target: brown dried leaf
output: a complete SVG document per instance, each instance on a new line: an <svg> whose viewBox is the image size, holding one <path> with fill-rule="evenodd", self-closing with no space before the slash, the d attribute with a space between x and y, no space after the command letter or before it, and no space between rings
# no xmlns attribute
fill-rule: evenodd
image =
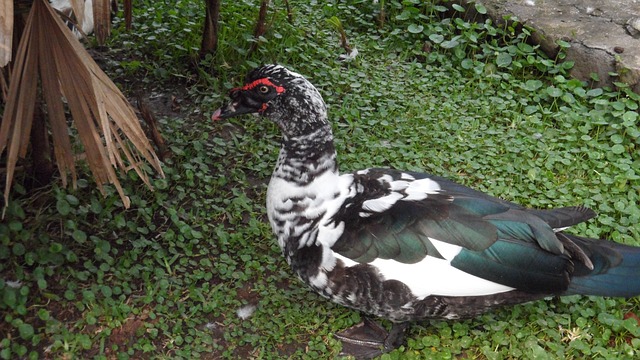
<svg viewBox="0 0 640 360"><path fill-rule="evenodd" d="M84 18L85 6L85 0L70 0L71 10L74 15L76 24L78 29L82 29L85 17Z"/></svg>
<svg viewBox="0 0 640 360"><path fill-rule="evenodd" d="M52 134L54 153L56 161L62 180L62 184L66 187L68 182L67 177L67 172L71 173L72 180L74 189L76 186L76 173L71 142L67 128L68 128L63 104L60 100L60 89L55 66L50 66L40 63L40 73L44 99L47 104L47 110ZM52 42L40 42L39 53L53 53L53 49L56 45Z"/></svg>
<svg viewBox="0 0 640 360"><path fill-rule="evenodd" d="M4 0L0 2L0 67L4 67L11 61L12 51L12 47L14 15L13 0Z"/></svg>
<svg viewBox="0 0 640 360"><path fill-rule="evenodd" d="M29 50L34 32L28 25L24 31L22 40L19 45L17 53L11 81L2 123L0 127L0 154L7 147L7 173L5 183L5 204L7 204L8 196L18 158L20 154L20 148L27 148L20 143L29 139L29 133L23 133L24 130L30 130L33 117L33 105L36 100L37 72L37 54ZM27 20L27 24L34 25L34 14L30 14Z"/></svg>
<svg viewBox="0 0 640 360"><path fill-rule="evenodd" d="M66 186L67 171L71 173L74 186L76 179L72 141L69 137L64 109L61 99L65 98L85 152L84 157L100 190L104 194L103 183L113 183L127 208L130 204L119 182L116 169L135 170L146 185L151 187L151 183L142 163L149 162L160 175L164 176L158 159L143 131L134 110L120 91L96 64L84 48L73 36L45 0L35 0L18 51L3 122L0 128L0 152L8 145L7 168L7 185L5 189L5 200L8 200L10 185L18 155L25 156L36 98L37 79L40 74L44 99L47 104L56 160Z"/></svg>

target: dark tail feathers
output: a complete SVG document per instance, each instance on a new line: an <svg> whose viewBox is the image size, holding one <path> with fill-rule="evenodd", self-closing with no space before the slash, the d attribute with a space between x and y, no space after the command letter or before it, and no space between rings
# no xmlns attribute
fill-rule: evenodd
<svg viewBox="0 0 640 360"><path fill-rule="evenodd" d="M563 236L575 244L590 260L592 264L577 263L570 285L563 295L571 295L575 294L614 297L632 297L640 295L640 247L634 247L621 244L611 241L590 239L562 233L557 234ZM593 265L593 269L589 269L589 265Z"/></svg>

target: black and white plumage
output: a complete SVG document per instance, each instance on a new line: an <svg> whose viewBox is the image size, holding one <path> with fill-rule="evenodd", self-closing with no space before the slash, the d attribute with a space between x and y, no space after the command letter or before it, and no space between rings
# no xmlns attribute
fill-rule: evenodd
<svg viewBox="0 0 640 360"><path fill-rule="evenodd" d="M369 321L340 334L345 350L361 358L369 358L399 345L407 322L425 319L455 319L471 317L503 305L522 303L552 295L576 294L630 297L640 294L640 249L603 240L588 239L564 233L563 229L594 217L596 213L584 207L569 207L547 210L530 209L485 194L434 175L389 169L369 169L343 174L339 173L332 133L324 101L316 88L302 76L279 65L264 65L248 74L245 85L230 92L231 102L213 114L213 121L252 112L277 123L283 136L279 157L267 190L267 208L269 220L285 257L297 275L317 292L337 303L395 322L390 334Z"/></svg>

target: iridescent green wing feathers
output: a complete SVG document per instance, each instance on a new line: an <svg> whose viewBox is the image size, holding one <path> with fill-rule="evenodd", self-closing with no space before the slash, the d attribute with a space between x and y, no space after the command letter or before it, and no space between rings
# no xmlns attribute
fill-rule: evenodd
<svg viewBox="0 0 640 360"><path fill-rule="evenodd" d="M595 215L592 211L581 207L546 210L530 210L439 178L433 178L440 185L440 190L419 200L400 198L381 212L360 211L364 202L373 196L380 197L388 195L393 187L381 182L356 176L355 181L364 181L367 186L348 200L335 217L334 221L345 221L344 233L331 249L357 262L368 263L378 259L391 259L404 263L416 263L428 256L445 258L433 243L434 239L460 248L459 252L451 261L452 266L476 276L505 285L534 292L545 291L558 291L566 288L576 259L585 267L591 267L589 259L582 250L567 238L557 236L554 227L566 227L586 220ZM400 172L392 170L367 171L366 176L371 177L386 175L395 180L401 178Z"/></svg>

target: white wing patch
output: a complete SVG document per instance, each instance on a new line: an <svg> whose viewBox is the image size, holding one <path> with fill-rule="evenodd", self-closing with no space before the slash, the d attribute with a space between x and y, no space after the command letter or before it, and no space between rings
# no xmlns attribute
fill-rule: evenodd
<svg viewBox="0 0 640 360"><path fill-rule="evenodd" d="M399 200L405 196L397 192L393 192L388 195L382 197L364 201L362 207L363 210L375 212L380 213L385 211L392 207Z"/></svg>
<svg viewBox="0 0 640 360"><path fill-rule="evenodd" d="M462 249L462 246L455 245L448 243L429 237L430 241L442 256L449 261L452 261L454 257L458 255Z"/></svg>
<svg viewBox="0 0 640 360"><path fill-rule="evenodd" d="M372 214L366 212L381 213L391 208L399 201L418 201L426 199L431 194L436 194L440 192L441 188L437 182L431 179L427 178L417 180L411 175L406 173L402 173L399 179L395 181L391 175L384 175L377 178L377 181L384 185L388 185L391 193L381 197L364 201L362 205L364 212L360 212L360 216L367 217ZM366 190L358 183L356 190L359 192ZM367 174L369 169L357 172L360 174Z"/></svg>
<svg viewBox="0 0 640 360"><path fill-rule="evenodd" d="M385 280L396 280L405 284L417 298L421 299L431 295L450 296L479 296L488 295L510 291L514 288L486 280L459 270L450 265L451 259L441 259L430 256L426 256L422 261L411 264L401 263L394 260L377 259L368 264L377 269ZM437 243L436 248L446 257L456 254L460 251L460 247L435 240ZM347 266L353 266L359 263L334 252L335 257L341 260Z"/></svg>
<svg viewBox="0 0 640 360"><path fill-rule="evenodd" d="M422 179L411 181L405 191L407 195L406 200L413 201L417 201L425 199L430 194L437 194L441 189L438 183L428 178L424 178L426 179Z"/></svg>

